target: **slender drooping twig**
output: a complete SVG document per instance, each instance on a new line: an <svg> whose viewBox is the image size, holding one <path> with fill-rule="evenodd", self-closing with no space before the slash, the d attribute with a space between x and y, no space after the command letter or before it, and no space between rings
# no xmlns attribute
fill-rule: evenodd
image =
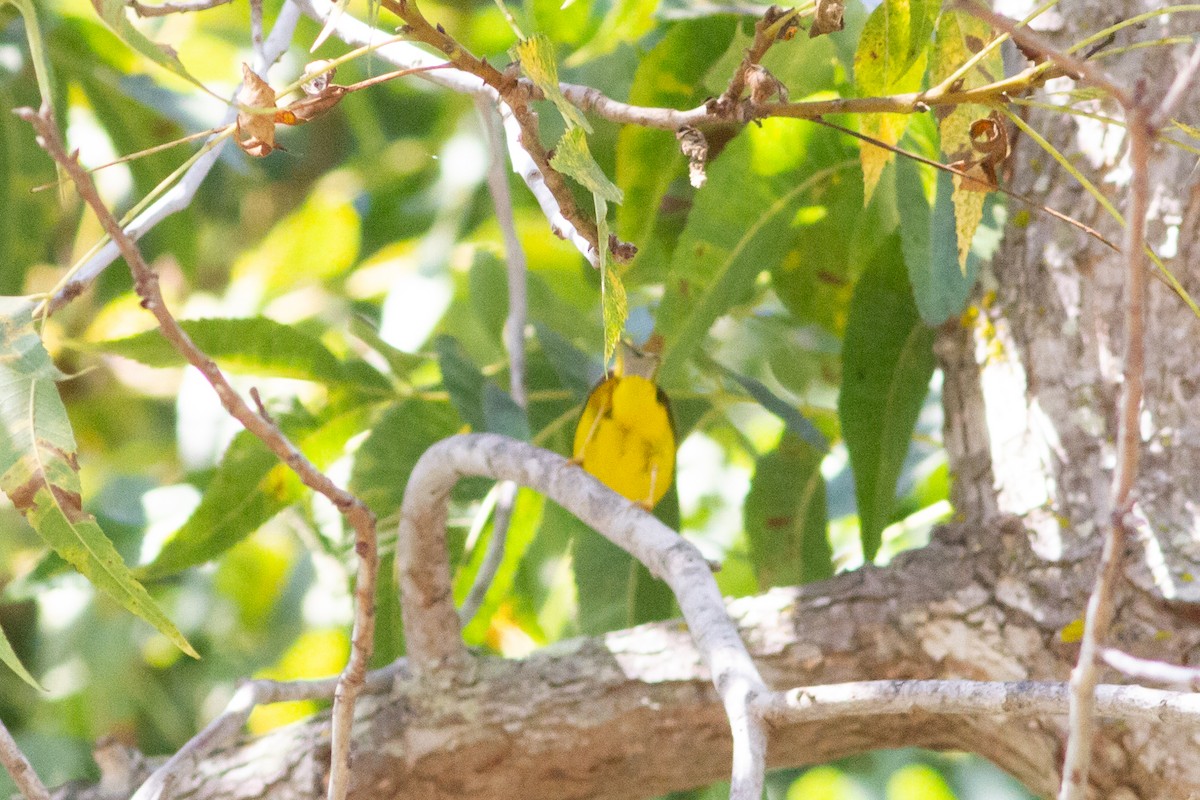
<svg viewBox="0 0 1200 800"><path fill-rule="evenodd" d="M633 556L670 587L725 708L734 741L730 800L760 800L764 778L766 741L765 725L754 707L755 698L767 690L730 617L706 559L694 545L560 455L495 434L470 434L451 437L430 447L414 467L404 494L396 560L409 661L417 675L437 674L468 663L451 594L449 556L445 545L447 506L450 490L462 477L477 476L511 480L541 492Z"/></svg>
<svg viewBox="0 0 1200 800"><path fill-rule="evenodd" d="M508 296L508 313L505 321L503 335L509 359L510 393L514 401L524 411L527 407L527 394L525 382L525 330L527 318L526 257L517 235L511 197L505 167L506 159L503 124L494 105L481 96L477 96L477 105L489 147L488 185L505 249ZM502 481L497 486L498 497L493 514L492 532L484 556L472 585L459 610L459 618L465 626L480 609L503 560L508 529L512 518L518 488L513 481Z"/></svg>
<svg viewBox="0 0 1200 800"><path fill-rule="evenodd" d="M4 724L0 720L0 761L8 772L14 783L26 800L50 800L50 794L13 738Z"/></svg>
<svg viewBox="0 0 1200 800"><path fill-rule="evenodd" d="M364 682L367 663L373 649L375 589L378 566L378 558L374 515L358 498L337 486L296 448L270 419L252 409L230 384L214 362L197 347L166 306L161 293L157 274L150 268L137 245L100 198L90 174L81 166L76 155L67 154L49 115L47 106L39 113L25 107L15 112L35 128L40 146L68 173L82 199L89 205L131 269L135 289L144 307L154 315L165 340L209 381L226 411L271 449L308 487L328 498L344 516L355 533L355 551L359 559L350 660L336 683L331 728L331 761L328 800L343 800L348 786L349 753L354 704Z"/></svg>

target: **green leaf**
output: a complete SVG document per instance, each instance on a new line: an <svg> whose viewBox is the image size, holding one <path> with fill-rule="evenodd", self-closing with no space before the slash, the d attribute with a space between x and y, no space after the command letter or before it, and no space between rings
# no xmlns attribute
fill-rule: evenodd
<svg viewBox="0 0 1200 800"><path fill-rule="evenodd" d="M384 341L380 336L377 328L367 319L359 315L355 315L350 319L349 332L366 344L385 360L393 376L401 380L406 380L413 371L429 362L429 358L424 355L410 353L400 350Z"/></svg>
<svg viewBox="0 0 1200 800"><path fill-rule="evenodd" d="M150 623L184 652L198 659L198 654L137 581L92 516L83 511L74 434L54 381L61 378L33 327L33 304L22 298L0 298L0 487L50 547L105 593L135 615Z"/></svg>
<svg viewBox="0 0 1200 800"><path fill-rule="evenodd" d="M882 531L890 521L895 505L896 486L924 398L936 363L932 348L936 332L922 323L911 291L898 236L893 235L882 246L858 283L850 306L843 351L843 382L838 401L838 411L854 477L864 556L869 562L880 548Z"/></svg>
<svg viewBox="0 0 1200 800"><path fill-rule="evenodd" d="M518 43L512 50L512 56L519 61L523 72L558 109L569 129L578 128L590 133L592 128L582 113L563 96L559 87L557 64L553 44L546 35L540 33Z"/></svg>
<svg viewBox="0 0 1200 800"><path fill-rule="evenodd" d="M709 170L707 189L699 193L671 262L670 273L658 314L657 329L665 338L665 352L659 383L669 390L682 386L686 364L703 342L710 327L731 308L749 298L759 273L790 258L806 256L793 250L798 225L797 210L808 194L837 172L837 167L821 170L821 163L797 165L804 172L778 167L777 128L792 132L803 141L803 128L789 120L764 120L762 130L753 129L736 138ZM790 146L801 147L794 139Z"/></svg>
<svg viewBox="0 0 1200 800"><path fill-rule="evenodd" d="M562 385L569 390L578 400L584 400L596 384L603 376L604 370L603 365L591 358L565 338L546 325L536 322L534 327L541 349L557 375Z"/></svg>
<svg viewBox="0 0 1200 800"><path fill-rule="evenodd" d="M577 604L581 631L587 635L595 635L651 621L670 618L673 612L673 596L667 586L652 576L644 566L622 549L569 514L563 512L573 536L571 553L577 593Z"/></svg>
<svg viewBox="0 0 1200 800"><path fill-rule="evenodd" d="M518 491L506 536L503 559L495 575L479 612L464 630L464 638L471 643L483 642L495 611L511 593L516 575L542 521L546 500L541 494L523 488ZM486 543L494 533L494 522L489 521L469 560L463 564L455 578L454 593L459 604L465 598L478 572L487 550Z"/></svg>
<svg viewBox="0 0 1200 800"><path fill-rule="evenodd" d="M517 405L510 394L485 377L471 360L457 339L444 335L437 338L435 345L444 385L461 418L477 432L493 432L528 441L531 437L527 413Z"/></svg>
<svg viewBox="0 0 1200 800"><path fill-rule="evenodd" d="M570 66L576 66L596 57L610 53L623 43L634 43L653 28L655 11L658 5L658 0L614 0L595 35L580 49L571 55L565 62Z"/></svg>
<svg viewBox="0 0 1200 800"><path fill-rule="evenodd" d="M897 183L898 201L905 210L905 223L900 227L904 257L918 308L925 323L932 326L940 324L963 310L978 273L978 263L964 275L959 268L954 248L954 208L949 199L954 188L948 173L940 172L934 179L937 192L932 212L923 185L921 172L929 169L905 158L897 162Z"/></svg>
<svg viewBox="0 0 1200 800"><path fill-rule="evenodd" d="M155 43L132 24L128 16L129 8L125 0L92 0L92 4L103 21L124 43L142 55L191 83L210 95L226 103L226 100L210 90L187 70L172 47Z"/></svg>
<svg viewBox="0 0 1200 800"><path fill-rule="evenodd" d="M27 670L18 657L4 631L0 628L0 660L28 685L40 691L46 691Z"/></svg>
<svg viewBox="0 0 1200 800"><path fill-rule="evenodd" d="M885 0L869 16L859 40L854 62L856 89L859 96L868 97L915 91L920 88L931 43L934 22L941 0ZM909 114L872 113L861 115L860 132L890 145L897 145L907 126ZM863 141L860 148L864 180L864 201L869 203L883 169L894 158L891 151Z"/></svg>
<svg viewBox="0 0 1200 800"><path fill-rule="evenodd" d="M717 17L676 24L639 62L629 96L630 104L652 107L686 108L695 106L704 97L702 78L721 55L735 29L732 19ZM654 225L662 199L673 179L682 172L685 161L675 136L671 132L629 125L622 127L618 135L616 154L616 182L622 188L625 199L616 212L616 225L623 239L641 245Z"/></svg>
<svg viewBox="0 0 1200 800"><path fill-rule="evenodd" d="M138 575L146 580L157 580L215 559L256 531L279 512L301 499L307 491L294 472L249 431L243 431L236 436L227 449L199 504L182 527L169 537L153 561L139 568ZM360 406L322 422L303 414L284 416L278 422L302 453L321 470L341 455L348 440L364 428L370 408Z"/></svg>
<svg viewBox="0 0 1200 800"><path fill-rule="evenodd" d="M776 449L758 459L750 489L744 505L744 521L751 554L760 589L822 580L833 574L832 550L826 531L827 520L825 483L820 470L822 453L788 432L784 435Z"/></svg>
<svg viewBox="0 0 1200 800"><path fill-rule="evenodd" d="M416 462L429 446L457 432L462 423L451 404L412 397L392 407L381 417L357 452L350 480L350 489L381 518L387 517L399 509L406 483Z"/></svg>
<svg viewBox="0 0 1200 800"><path fill-rule="evenodd" d="M759 380L742 374L718 364L721 371L738 384L767 410L779 418L792 435L805 442L819 452L826 454L829 450L829 442L823 434L793 406L782 399Z"/></svg>
<svg viewBox="0 0 1200 800"><path fill-rule="evenodd" d="M613 203L621 203L623 199L623 192L610 181L591 155L584 131L580 128L571 128L565 132L560 140L550 161L553 168L568 175L596 196Z"/></svg>
<svg viewBox="0 0 1200 800"><path fill-rule="evenodd" d="M179 324L200 349L230 372L309 380L329 384L337 384L353 381L366 381L368 389L390 391L388 380L376 372L349 374L342 363L316 338L295 328L264 317L185 320ZM182 366L187 362L156 329L125 338L98 342L93 346L98 350L132 359L152 367Z"/></svg>

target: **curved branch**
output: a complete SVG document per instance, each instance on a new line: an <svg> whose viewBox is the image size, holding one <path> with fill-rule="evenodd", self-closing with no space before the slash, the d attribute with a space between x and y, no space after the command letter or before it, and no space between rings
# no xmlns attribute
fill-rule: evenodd
<svg viewBox="0 0 1200 800"><path fill-rule="evenodd" d="M750 704L767 689L727 612L707 561L695 547L644 510L627 501L563 456L495 434L469 434L452 437L430 447L415 465L404 494L396 556L396 566L409 659L417 674L429 674L446 666L461 667L468 662L453 601L445 528L449 492L462 477L477 476L511 480L543 493L630 554L671 587L693 638L725 707L734 739L732 800L757 800L761 795L765 755L765 733Z"/></svg>

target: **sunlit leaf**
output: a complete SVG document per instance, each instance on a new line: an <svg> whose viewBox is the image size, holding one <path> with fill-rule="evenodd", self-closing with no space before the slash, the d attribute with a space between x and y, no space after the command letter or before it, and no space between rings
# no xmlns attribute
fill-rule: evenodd
<svg viewBox="0 0 1200 800"><path fill-rule="evenodd" d="M399 508L407 480L418 459L430 445L457 432L462 423L450 403L413 398L395 405L381 417L356 453L349 488L381 518L388 516Z"/></svg>
<svg viewBox="0 0 1200 800"><path fill-rule="evenodd" d="M22 298L0 298L0 486L45 542L101 590L131 612L150 623L188 655L199 656L135 578L92 516L83 510L74 434L54 381L61 378L33 327L33 304Z"/></svg>
<svg viewBox="0 0 1200 800"><path fill-rule="evenodd" d="M886 792L886 800L955 800L956 796L944 779L936 770L926 764L908 764L897 770L889 777Z"/></svg>
<svg viewBox="0 0 1200 800"><path fill-rule="evenodd" d="M826 532L826 499L825 484L820 469L823 453L789 433L784 435L776 449L758 459L751 487L745 501L744 518L751 556L761 589L825 579L833 574L832 550Z"/></svg>
<svg viewBox="0 0 1200 800"><path fill-rule="evenodd" d="M852 299L843 350L843 381L838 402L838 410L854 476L864 555L869 562L879 549L883 529L890 521L895 505L896 486L935 364L932 347L936 332L922 323L912 294L898 236L893 236L881 245L872 263L859 281Z"/></svg>
<svg viewBox="0 0 1200 800"><path fill-rule="evenodd" d="M604 173L591 155L584 130L580 128L572 128L565 132L558 144L550 164L556 169L568 175L595 195L609 202L622 203L623 193Z"/></svg>
<svg viewBox="0 0 1200 800"><path fill-rule="evenodd" d="M230 372L316 381L328 384L363 383L365 388L386 392L391 387L383 376L373 370L351 372L316 338L295 328L264 317L247 318L216 318L181 321L181 326L201 350ZM156 329L125 338L97 342L94 347L105 352L129 358L152 367L184 366L185 361Z"/></svg>
<svg viewBox="0 0 1200 800"><path fill-rule="evenodd" d="M854 60L856 91L861 96L868 97L915 91L920 87L931 42L934 21L941 3L936 0L885 0L870 14L860 37ZM908 123L908 115L874 113L861 115L860 131L891 146L898 143ZM884 166L892 160L892 151L863 142L861 148L864 183L864 201L869 202Z"/></svg>
<svg viewBox="0 0 1200 800"><path fill-rule="evenodd" d="M171 47L154 42L133 25L128 16L129 7L125 0L92 0L92 4L103 21L124 43L142 55L186 80L209 94L214 94L187 70L175 51Z"/></svg>
<svg viewBox="0 0 1200 800"><path fill-rule="evenodd" d="M725 48L734 29L729 19L717 17L676 24L639 62L628 100L635 105L680 108L692 107L704 98L703 77ZM625 199L616 212L616 223L619 234L626 240L641 244L654 225L662 198L684 161L677 140L668 132L631 125L622 127L619 133L616 154L616 181L623 191Z"/></svg>
<svg viewBox="0 0 1200 800"><path fill-rule="evenodd" d="M567 59L566 63L571 66L579 65L592 58L609 53L623 43L632 43L651 30L653 26L653 16L660 0L615 0L592 39Z"/></svg>
<svg viewBox="0 0 1200 800"><path fill-rule="evenodd" d="M522 71L543 93L547 99L554 103L569 128L579 128L589 133L593 130L584 115L562 95L559 86L557 64L553 45L545 34L537 34L518 43L512 51L515 58L519 59Z"/></svg>

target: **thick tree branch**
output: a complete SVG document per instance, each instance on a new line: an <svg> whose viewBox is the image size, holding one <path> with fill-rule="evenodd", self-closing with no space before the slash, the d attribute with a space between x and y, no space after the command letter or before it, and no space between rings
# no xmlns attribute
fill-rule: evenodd
<svg viewBox="0 0 1200 800"><path fill-rule="evenodd" d="M490 433L454 436L429 448L415 466L405 489L395 563L409 657L418 674L430 674L446 666L460 666L467 663L451 594L450 569L444 535L449 492L461 477L478 476L510 480L543 493L639 560L655 575L670 586L725 707L734 738L731 800L758 800L761 794L766 739L759 719L751 707L755 696L767 690L726 612L708 564L696 548L648 513L621 497L561 455Z"/></svg>

